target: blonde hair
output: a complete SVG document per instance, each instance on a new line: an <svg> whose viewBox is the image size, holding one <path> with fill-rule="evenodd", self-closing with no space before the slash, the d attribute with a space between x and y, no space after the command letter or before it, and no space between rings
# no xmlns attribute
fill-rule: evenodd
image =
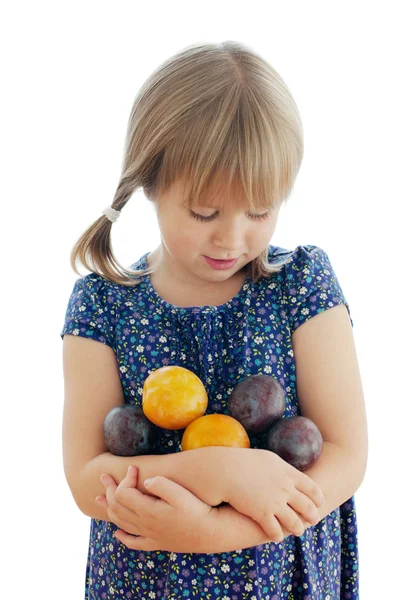
<svg viewBox="0 0 398 600"><path fill-rule="evenodd" d="M303 156L303 130L298 108L287 86L276 70L257 54L242 44L232 41L227 41L219 44L196 44L185 48L164 62L145 82L136 97L129 117L121 176L111 207L120 211L135 191L141 187L148 199L154 201L167 190L172 183L183 177L186 184L186 200L189 207L196 203L205 204L206 194L218 184L220 174L227 174L227 190L223 187L223 199L227 201L229 192L238 186L243 190L251 209L272 209L286 201L292 190ZM105 216L101 216L83 233L74 246L71 255L72 269L78 274L76 263L79 259L84 267L114 283L130 286L140 283L139 278L154 271L156 266L143 270L132 270L122 266L114 256L111 241L112 222ZM254 281L279 272L289 257L275 265L268 263L268 248L247 266Z"/></svg>

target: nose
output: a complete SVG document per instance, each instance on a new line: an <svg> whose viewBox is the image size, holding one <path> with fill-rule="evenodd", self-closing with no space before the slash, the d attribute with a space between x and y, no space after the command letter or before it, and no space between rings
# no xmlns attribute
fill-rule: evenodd
<svg viewBox="0 0 398 600"><path fill-rule="evenodd" d="M241 253L241 250L244 246L244 236L245 238L244 228L242 224L242 220L238 217L234 218L226 219L217 219L218 222L216 223L212 241L215 247L222 248L225 254L229 253L235 257Z"/></svg>

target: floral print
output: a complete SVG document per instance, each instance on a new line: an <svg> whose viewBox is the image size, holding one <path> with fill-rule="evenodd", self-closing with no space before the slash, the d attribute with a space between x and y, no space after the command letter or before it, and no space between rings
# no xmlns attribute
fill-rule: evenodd
<svg viewBox="0 0 398 600"><path fill-rule="evenodd" d="M247 376L262 373L273 376L284 388L286 395L285 417L301 414L296 391L295 363L291 335L302 324L317 314L339 304L345 303L353 326L350 310L326 252L315 245L303 245L290 250L270 245L269 260L273 262L288 258L281 271L256 283L248 276L237 295L223 305L183 307L168 304L154 289L147 274L136 287L120 286L92 272L77 280L69 300L61 334L81 335L110 346L116 354L126 403L141 405L143 383L151 371L166 365L180 365L193 371L204 383L210 400L205 414L219 413L228 414L228 398L234 386ZM270 543L224 553L209 554L130 550L111 536L117 528L112 522L91 519L85 586L85 600L131 599L170 600L315 600L358 599L358 545L355 501L353 497L299 536L289 536L280 543ZM181 452L182 429L175 431L158 428L159 433L154 454ZM147 252L131 267L145 268ZM261 447L256 436L249 437L252 449Z"/></svg>

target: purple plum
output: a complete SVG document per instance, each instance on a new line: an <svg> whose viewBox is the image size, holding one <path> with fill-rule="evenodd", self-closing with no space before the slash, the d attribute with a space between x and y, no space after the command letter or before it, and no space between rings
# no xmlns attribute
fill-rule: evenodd
<svg viewBox="0 0 398 600"><path fill-rule="evenodd" d="M121 456L131 456L147 454L153 452L156 439L156 426L148 420L140 407L132 404L124 404L115 407L109 411L105 418L103 427L105 443L111 453Z"/></svg>
<svg viewBox="0 0 398 600"><path fill-rule="evenodd" d="M229 414L243 425L248 434L254 434L264 432L276 421L281 417L285 409L285 393L283 387L273 377L262 374L256 374L248 377L237 384L234 388L229 398Z"/></svg>
<svg viewBox="0 0 398 600"><path fill-rule="evenodd" d="M294 416L278 420L264 435L262 442L262 447L267 450L274 452L291 465L301 471L308 469L319 457L322 451L323 443L322 436L318 428L313 421L306 417L302 416Z"/></svg>

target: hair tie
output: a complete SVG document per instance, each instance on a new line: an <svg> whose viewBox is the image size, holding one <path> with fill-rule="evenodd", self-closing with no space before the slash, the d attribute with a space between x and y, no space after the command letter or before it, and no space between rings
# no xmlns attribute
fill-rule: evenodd
<svg viewBox="0 0 398 600"><path fill-rule="evenodd" d="M121 213L122 212L114 209L109 205L107 208L102 211L102 214L108 218L112 223L116 222L119 217Z"/></svg>

